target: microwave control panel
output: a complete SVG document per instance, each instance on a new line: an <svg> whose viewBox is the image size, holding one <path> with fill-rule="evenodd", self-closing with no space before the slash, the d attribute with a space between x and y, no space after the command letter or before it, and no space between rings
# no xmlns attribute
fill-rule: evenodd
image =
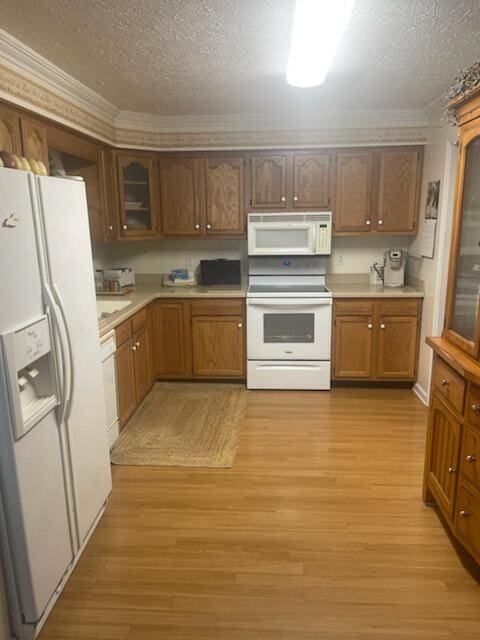
<svg viewBox="0 0 480 640"><path fill-rule="evenodd" d="M318 222L316 226L316 240L315 253L317 254L326 255L331 253L331 224L330 220L325 222Z"/></svg>

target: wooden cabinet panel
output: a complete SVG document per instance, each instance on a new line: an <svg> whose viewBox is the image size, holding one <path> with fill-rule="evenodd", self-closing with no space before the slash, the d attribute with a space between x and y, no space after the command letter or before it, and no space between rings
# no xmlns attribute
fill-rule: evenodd
<svg viewBox="0 0 480 640"><path fill-rule="evenodd" d="M204 215L202 207L203 195L203 186L201 178L201 160L189 158L160 158L160 171L162 234L175 236L188 235L198 235L204 232Z"/></svg>
<svg viewBox="0 0 480 640"><path fill-rule="evenodd" d="M467 399L465 412L468 423L472 426L479 430L480 430L480 388L474 385L470 385Z"/></svg>
<svg viewBox="0 0 480 640"><path fill-rule="evenodd" d="M462 377L451 367L440 358L436 356L433 373L433 384L436 392L444 398L459 414L463 414L463 408L465 392L465 383Z"/></svg>
<svg viewBox="0 0 480 640"><path fill-rule="evenodd" d="M197 316L192 318L193 370L194 376L227 377L242 377L245 373L245 339L243 314L238 316Z"/></svg>
<svg viewBox="0 0 480 640"><path fill-rule="evenodd" d="M245 159L241 157L228 157L209 158L205 160L206 217L206 230L208 235L240 235L244 233L245 223L245 186L244 173Z"/></svg>
<svg viewBox="0 0 480 640"><path fill-rule="evenodd" d="M49 170L48 148L46 128L39 122L28 118L21 118L21 129L22 135L23 155L28 159L33 159L43 162L48 172Z"/></svg>
<svg viewBox="0 0 480 640"><path fill-rule="evenodd" d="M414 378L416 374L416 367L418 335L418 318L405 316L382 316L380 318L378 345L377 376L381 378L399 379L403 378L410 379Z"/></svg>
<svg viewBox="0 0 480 640"><path fill-rule="evenodd" d="M115 330L117 347L122 344L126 341L131 337L132 333L131 319L128 319L117 326Z"/></svg>
<svg viewBox="0 0 480 640"><path fill-rule="evenodd" d="M287 208L287 155L270 155L268 156L253 156L251 160L251 209L274 209L279 210Z"/></svg>
<svg viewBox="0 0 480 640"><path fill-rule="evenodd" d="M460 464L460 473L462 480L466 479L476 489L480 492L480 434L466 427L464 427L462 449Z"/></svg>
<svg viewBox="0 0 480 640"><path fill-rule="evenodd" d="M455 533L459 539L480 563L480 497L461 483L460 482L455 510Z"/></svg>
<svg viewBox="0 0 480 640"><path fill-rule="evenodd" d="M150 342L149 329L148 325L144 325L141 329L134 334L133 341L135 349L134 354L135 386L135 399L137 405L141 403L150 389L152 385L151 347Z"/></svg>
<svg viewBox="0 0 480 640"><path fill-rule="evenodd" d="M181 301L177 302L158 300L153 303L149 310L150 316L153 367L154 375L160 377L190 377L192 368L191 363L191 337L189 319L189 308L188 303Z"/></svg>
<svg viewBox="0 0 480 640"><path fill-rule="evenodd" d="M433 393L429 416L427 443L428 458L427 463L427 477L428 485L445 516L450 520L452 520L454 504L461 432L461 424L435 393Z"/></svg>
<svg viewBox="0 0 480 640"><path fill-rule="evenodd" d="M339 232L347 232L370 231L372 227L372 199L374 154L370 152L363 152L359 153L341 153L337 155L336 170L336 194L334 216L334 231Z"/></svg>
<svg viewBox="0 0 480 640"><path fill-rule="evenodd" d="M300 208L327 209L329 205L329 165L330 159L329 154L323 153L293 153L293 207Z"/></svg>
<svg viewBox="0 0 480 640"><path fill-rule="evenodd" d="M133 343L132 339L130 337L119 346L117 340L116 362L117 384L118 405L120 425L122 429L126 423L136 409L135 370Z"/></svg>
<svg viewBox="0 0 480 640"><path fill-rule="evenodd" d="M209 299L207 300L192 300L191 305L191 315L213 315L217 316L222 315L239 315L245 313L245 301L241 299Z"/></svg>
<svg viewBox="0 0 480 640"><path fill-rule="evenodd" d="M116 155L118 198L121 224L120 235L124 237L148 237L157 234L157 215L158 211L157 190L154 155L129 155L120 154Z"/></svg>
<svg viewBox="0 0 480 640"><path fill-rule="evenodd" d="M101 185L101 191L103 199L103 232L105 240L114 240L119 234L119 219L118 204L116 195L115 172L115 168L113 158L111 152L106 149L99 150L99 166Z"/></svg>
<svg viewBox="0 0 480 640"><path fill-rule="evenodd" d="M380 152L379 183L377 222L377 230L383 232L414 233L416 229L418 210L418 193L420 185L420 178L419 174L420 162L419 152L412 150L385 150Z"/></svg>
<svg viewBox="0 0 480 640"><path fill-rule="evenodd" d="M354 378L365 379L372 377L373 319L372 315L361 315L347 316L336 315L334 330L334 378Z"/></svg>
<svg viewBox="0 0 480 640"><path fill-rule="evenodd" d="M20 117L14 112L7 108L0 107L0 149L16 155L22 155L22 150L20 128Z"/></svg>

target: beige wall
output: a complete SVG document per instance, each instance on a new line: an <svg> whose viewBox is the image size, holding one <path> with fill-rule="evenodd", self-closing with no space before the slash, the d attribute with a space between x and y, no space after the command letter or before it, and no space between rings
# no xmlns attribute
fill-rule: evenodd
<svg viewBox="0 0 480 640"><path fill-rule="evenodd" d="M440 196L434 255L434 259L422 258L419 264L418 276L424 281L425 293L422 319L418 379L416 389L421 397L426 401L429 394L432 352L425 342L427 336L440 335L443 322L446 288L446 280L448 265L448 255L450 242L456 170L457 149L454 145L457 138L457 129L441 118L437 118L430 123L428 130L428 141L426 146L422 185L419 234L412 244L410 251L412 255L420 256L420 239L424 214L427 186L429 181L440 180Z"/></svg>

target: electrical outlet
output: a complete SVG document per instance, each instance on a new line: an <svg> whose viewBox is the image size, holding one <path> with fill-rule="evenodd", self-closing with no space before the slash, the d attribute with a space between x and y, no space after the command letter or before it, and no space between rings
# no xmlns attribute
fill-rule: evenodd
<svg viewBox="0 0 480 640"><path fill-rule="evenodd" d="M190 269L193 269L195 265L195 262L193 254L186 254L185 259L185 266Z"/></svg>
<svg viewBox="0 0 480 640"><path fill-rule="evenodd" d="M335 257L335 264L338 266L344 265L344 256L341 254L337 254Z"/></svg>

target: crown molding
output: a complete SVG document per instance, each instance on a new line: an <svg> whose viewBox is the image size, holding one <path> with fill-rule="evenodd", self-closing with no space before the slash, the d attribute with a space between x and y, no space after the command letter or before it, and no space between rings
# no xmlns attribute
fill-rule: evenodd
<svg viewBox="0 0 480 640"><path fill-rule="evenodd" d="M0 98L30 110L115 146L148 149L237 149L257 147L264 148L338 146L385 144L425 144L427 119L423 110L387 110L338 112L334 113L310 112L294 118L287 114L249 114L174 116L163 116L123 111L3 30L0 30Z"/></svg>

